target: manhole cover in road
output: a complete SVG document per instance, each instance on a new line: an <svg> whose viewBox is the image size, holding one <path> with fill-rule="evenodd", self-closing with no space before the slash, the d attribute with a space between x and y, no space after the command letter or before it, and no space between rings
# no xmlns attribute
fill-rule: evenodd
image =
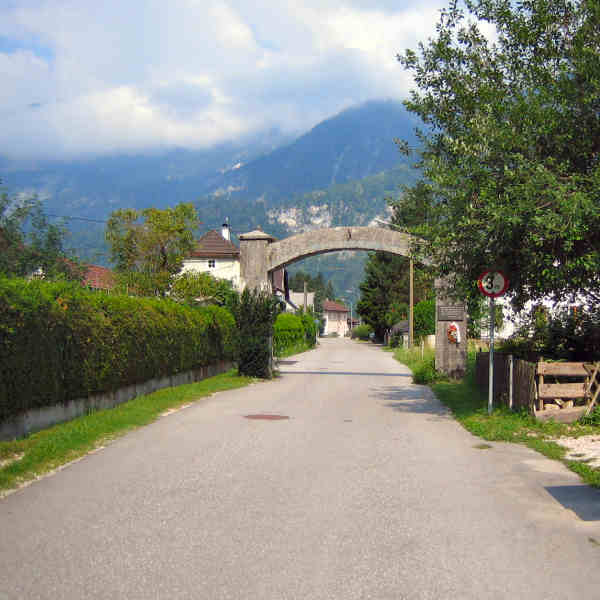
<svg viewBox="0 0 600 600"><path fill-rule="evenodd" d="M246 415L243 417L247 419L260 420L280 420L289 419L289 416L273 414L252 414L250 415Z"/></svg>

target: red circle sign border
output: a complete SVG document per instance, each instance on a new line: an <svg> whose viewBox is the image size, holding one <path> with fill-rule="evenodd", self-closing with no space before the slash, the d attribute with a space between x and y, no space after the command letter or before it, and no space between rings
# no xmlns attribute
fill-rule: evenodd
<svg viewBox="0 0 600 600"><path fill-rule="evenodd" d="M499 297L505 294L509 286L509 280L505 274L501 271L494 271L488 270L481 275L478 280L478 287L482 294L488 297L495 298ZM504 281L503 288L498 292L494 293L490 293L484 290L482 283L483 279L490 273L496 273L500 274Z"/></svg>

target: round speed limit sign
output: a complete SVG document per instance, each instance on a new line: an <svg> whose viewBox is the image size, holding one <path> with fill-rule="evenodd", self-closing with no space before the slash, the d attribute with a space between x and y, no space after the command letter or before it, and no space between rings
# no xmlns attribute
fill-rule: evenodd
<svg viewBox="0 0 600 600"><path fill-rule="evenodd" d="M507 290L509 286L509 281L505 274L500 271L487 271L482 274L478 281L478 286L481 292L488 297L495 298L503 295Z"/></svg>

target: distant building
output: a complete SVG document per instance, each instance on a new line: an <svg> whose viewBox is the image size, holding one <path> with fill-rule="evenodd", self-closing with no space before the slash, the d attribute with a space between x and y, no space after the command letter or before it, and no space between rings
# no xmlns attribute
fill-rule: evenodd
<svg viewBox="0 0 600 600"><path fill-rule="evenodd" d="M289 291L289 299L288 308L285 309L289 312L293 312L298 309L304 308L304 292L297 292ZM315 292L307 292L307 308L314 311L314 304Z"/></svg>
<svg viewBox="0 0 600 600"><path fill-rule="evenodd" d="M93 290L110 291L117 285L115 274L111 269L102 266L82 263L78 264L69 259L65 258L62 260L66 266L72 277L79 278L82 286ZM31 279L45 279L45 273L43 267L39 267L27 276Z"/></svg>
<svg viewBox="0 0 600 600"><path fill-rule="evenodd" d="M323 302L324 335L334 334L336 333L340 336L345 336L349 329L349 308L342 304L328 299Z"/></svg>
<svg viewBox="0 0 600 600"><path fill-rule="evenodd" d="M95 290L110 291L115 287L116 283L115 276L112 270L98 265L83 265L84 272L83 273L82 285Z"/></svg>
<svg viewBox="0 0 600 600"><path fill-rule="evenodd" d="M184 259L181 273L191 272L200 273L208 273L218 279L225 279L231 282L234 288L239 291L243 290L240 274L240 249L230 240L230 229L228 223L223 223L221 234L213 229L200 237L193 252ZM273 272L273 291L283 302L288 303L287 274L285 269L281 268Z"/></svg>

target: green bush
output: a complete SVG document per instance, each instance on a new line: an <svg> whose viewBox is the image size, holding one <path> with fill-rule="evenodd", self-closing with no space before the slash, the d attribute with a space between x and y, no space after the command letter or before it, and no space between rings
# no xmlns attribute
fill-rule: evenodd
<svg viewBox="0 0 600 600"><path fill-rule="evenodd" d="M351 339L370 340L370 334L374 331L369 325L365 324L361 324L352 329L351 334Z"/></svg>
<svg viewBox="0 0 600 600"><path fill-rule="evenodd" d="M436 302L435 299L419 301L414 307L414 334L415 338L419 338L423 336L435 334L435 319L436 321L435 306Z"/></svg>
<svg viewBox="0 0 600 600"><path fill-rule="evenodd" d="M315 322L315 315L311 310L305 313L301 311L300 316L304 330L305 340L309 348L316 346L316 341L318 329L318 323Z"/></svg>
<svg viewBox="0 0 600 600"><path fill-rule="evenodd" d="M499 344L499 348L502 352L512 354L516 357L533 362L541 359L562 360L578 362L599 360L600 354L600 310L596 308L574 312L566 310L551 315L544 307L538 306L532 310L528 318L521 326L514 336Z"/></svg>
<svg viewBox="0 0 600 600"><path fill-rule="evenodd" d="M390 348L396 348L402 345L401 342L403 342L403 334L398 332L399 333L393 333L390 337L389 344Z"/></svg>
<svg viewBox="0 0 600 600"><path fill-rule="evenodd" d="M191 309L170 300L110 295L88 291L76 283L0 278L0 421L33 408L48 406L97 393L113 391L120 387L140 383L152 378L168 376L234 357L236 331L233 316L225 309L217 307Z"/></svg>
<svg viewBox="0 0 600 600"><path fill-rule="evenodd" d="M247 287L239 298L234 299L233 308L238 334L236 352L239 375L264 378L272 378L272 354L271 341L273 337L274 323L277 312L277 301L271 294L254 290L250 291Z"/></svg>
<svg viewBox="0 0 600 600"><path fill-rule="evenodd" d="M289 313L280 313L275 320L274 329L274 349L275 355L281 355L287 350L296 346L303 344L305 340L305 332L301 316Z"/></svg>
<svg viewBox="0 0 600 600"><path fill-rule="evenodd" d="M282 313L277 316L274 326L274 351L276 356L283 356L309 349L315 346L316 342L317 327L314 316L312 312L299 312L298 314Z"/></svg>

